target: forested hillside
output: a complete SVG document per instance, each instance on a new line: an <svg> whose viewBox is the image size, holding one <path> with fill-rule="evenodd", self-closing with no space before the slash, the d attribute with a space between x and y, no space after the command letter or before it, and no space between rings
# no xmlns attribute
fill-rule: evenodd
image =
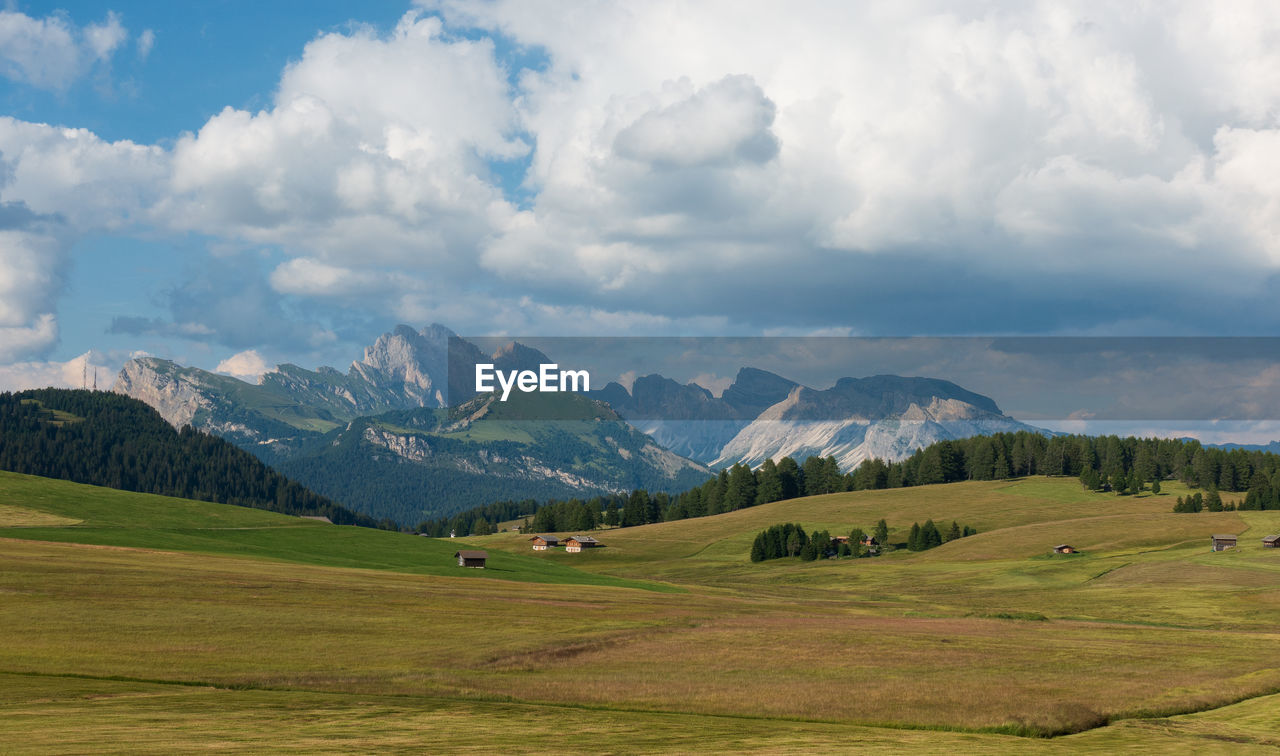
<svg viewBox="0 0 1280 756"><path fill-rule="evenodd" d="M896 488L971 480L1000 480L1032 475L1074 476L1088 489L1124 495L1159 489L1160 480L1177 480L1209 492L1210 503L1216 491L1247 492L1240 510L1280 510L1280 456L1269 451L1204 447L1198 440L1066 435L1049 437L1027 431L936 442L898 463L869 459L850 472L841 471L834 457L809 456L802 464L787 456L776 463L771 458L755 469L737 463L703 484L674 495L634 489L629 496L598 497L590 500L502 501L417 525L419 532L435 535L484 533L493 523L528 515L530 532L585 530L603 525L629 526L712 515L780 500L845 491Z"/></svg>
<svg viewBox="0 0 1280 756"><path fill-rule="evenodd" d="M335 523L376 526L375 520L346 509L275 472L252 455L215 436L188 428L176 432L155 410L140 401L113 393L52 389L0 394L0 469L132 491L245 506L289 514L326 516Z"/></svg>

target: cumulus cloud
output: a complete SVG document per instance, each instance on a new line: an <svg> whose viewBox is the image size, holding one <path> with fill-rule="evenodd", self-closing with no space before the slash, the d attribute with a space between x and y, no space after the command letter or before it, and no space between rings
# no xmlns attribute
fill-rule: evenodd
<svg viewBox="0 0 1280 756"><path fill-rule="evenodd" d="M679 98L664 106L655 106L619 132L613 143L619 155L660 165L681 166L725 164L737 161L766 162L778 153L778 141L770 130L776 108L750 76L739 75L726 77L695 92L688 92L691 86L687 79L663 88L667 99L674 95Z"/></svg>
<svg viewBox="0 0 1280 756"><path fill-rule="evenodd" d="M335 318L439 320L462 330L659 333L848 330L859 333L1272 331L1280 325L1280 186L1271 167L1280 157L1280 11L1265 3L1175 4L1157 9L1059 4L913 3L541 2L439 0L383 31L361 26L320 34L283 70L269 105L255 112L230 106L162 146L103 140L91 132L0 118L0 199L63 222L72 232L195 232L225 243L271 246L271 271L229 271L177 284L164 319L121 315L115 331L208 339L237 350L333 338ZM51 50L77 48L77 65L114 54L129 39L114 15L91 29L0 13L0 39L44 40ZM50 87L83 69L39 69L29 43L4 54L5 74ZM34 329L50 299L20 300L11 327ZM42 292L57 292L57 265L36 266ZM135 41L140 56L155 42L146 32ZM510 50L535 51L524 70ZM25 263L8 264L14 292Z"/></svg>
<svg viewBox="0 0 1280 756"><path fill-rule="evenodd" d="M255 350L245 350L223 360L215 367L215 372L225 373L242 380L256 383L264 373L270 369L260 354Z"/></svg>
<svg viewBox="0 0 1280 756"><path fill-rule="evenodd" d="M63 15L51 15L44 18L34 18L20 12L5 10L0 12L0 74L13 81L21 82L38 88L62 91L96 65L109 62L114 53L127 39L128 33L116 12L109 11L104 20L78 28Z"/></svg>
<svg viewBox="0 0 1280 756"><path fill-rule="evenodd" d="M24 204L0 202L0 362L43 355L55 346L59 337L55 313L56 299L64 287L70 234L58 220L33 213Z"/></svg>
<svg viewBox="0 0 1280 756"><path fill-rule="evenodd" d="M87 129L59 127L0 116L0 171L7 179L0 187L0 200L22 203L36 213L54 216L82 231L117 230L148 222L152 208L164 194L170 163L169 155L159 146L137 144L127 140L108 142Z"/></svg>
<svg viewBox="0 0 1280 756"><path fill-rule="evenodd" d="M255 113L227 108L194 133L180 138L172 153L172 197L159 210L176 227L284 245L332 261L419 267L433 266L468 267L461 250L473 249L497 220L510 213L500 191L488 181L487 160L514 158L529 150L517 135L517 117L507 79L495 60L492 41L459 39L445 33L440 19L410 13L385 37L368 28L322 35L307 45L300 59L284 70L272 108Z"/></svg>
<svg viewBox="0 0 1280 756"><path fill-rule="evenodd" d="M17 391L36 388L93 388L95 381L99 390L108 390L114 385L115 377L127 357L120 355L111 355L89 351L68 361L27 361L0 365L0 391Z"/></svg>

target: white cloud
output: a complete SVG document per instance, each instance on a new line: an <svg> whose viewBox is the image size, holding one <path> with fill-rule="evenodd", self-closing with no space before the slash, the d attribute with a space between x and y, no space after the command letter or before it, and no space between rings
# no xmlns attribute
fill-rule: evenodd
<svg viewBox="0 0 1280 756"><path fill-rule="evenodd" d="M107 17L103 22L86 26L84 30L85 44L96 60L103 61L108 60L114 53L127 39L128 33L121 23L118 14L113 11L109 11Z"/></svg>
<svg viewBox="0 0 1280 756"><path fill-rule="evenodd" d="M138 37L136 42L138 59L146 60L154 46L155 40L155 32L148 28L143 31Z"/></svg>
<svg viewBox="0 0 1280 756"><path fill-rule="evenodd" d="M66 362L48 361L29 361L0 365L0 391L18 391L27 389L51 387L58 388L92 388L96 379L99 390L108 390L114 385L115 377L122 365L125 357L108 355L93 351L89 351Z"/></svg>
<svg viewBox="0 0 1280 756"><path fill-rule="evenodd" d="M0 173L9 179L0 188L0 200L23 203L35 213L55 215L77 229L91 231L120 228L147 221L152 208L163 193L169 170L169 156L161 147L138 145L126 140L109 143L87 129L57 127L0 116Z"/></svg>
<svg viewBox="0 0 1280 756"><path fill-rule="evenodd" d="M341 305L355 317L439 320L463 329L655 332L851 329L859 333L1086 331L1119 327L1275 329L1280 323L1272 303L1280 280L1280 186L1269 167L1280 160L1279 12L1268 2L1145 6L915 2L911 3L545 2L426 2L439 15L407 14L387 33L359 26L318 36L282 72L270 105L255 113L230 106L164 146L105 141L89 131L0 118L0 200L61 219L73 232L196 232L233 246L268 246L286 258L248 292L241 272L200 287L179 286L198 306L172 298L173 322L121 320L121 332L190 334L242 349L268 340L306 342L334 323L303 327L297 315ZM86 31L57 16L41 20L9 12L0 16L4 74L51 88L82 74L85 60L110 59L128 39L115 15ZM15 299L12 327L33 329L58 291L57 265L18 262L0 270L0 284L34 274L39 296ZM528 158L519 204L508 200L495 173ZM509 72L512 49L546 63ZM155 43L146 31L135 41L141 56Z"/></svg>
<svg viewBox="0 0 1280 756"><path fill-rule="evenodd" d="M64 16L55 14L44 18L33 18L17 11L0 10L0 75L38 88L62 91L98 64L107 63L129 36L116 12L110 11L103 21L78 28Z"/></svg>
<svg viewBox="0 0 1280 756"><path fill-rule="evenodd" d="M269 368L260 354L255 350L247 350L238 353L221 361L215 368L215 372L224 373L242 380L256 383Z"/></svg>
<svg viewBox="0 0 1280 756"><path fill-rule="evenodd" d="M34 354L46 353L56 342L59 335L55 316L51 313L40 313L34 317L30 323L16 326L0 326L0 363L12 361Z"/></svg>
<svg viewBox="0 0 1280 756"><path fill-rule="evenodd" d="M679 98L670 104L656 105L619 132L614 142L615 151L621 156L667 166L688 166L725 164L739 161L764 162L774 157L778 150L777 140L770 130L776 109L750 76L739 75L726 77L694 92L687 79L665 87L662 99Z"/></svg>
<svg viewBox="0 0 1280 756"><path fill-rule="evenodd" d="M509 210L499 190L489 182L485 159L518 157L529 149L516 135L517 119L506 78L494 59L492 42L456 39L444 33L439 19L410 13L386 37L366 28L322 35L307 45L300 59L284 70L272 108L255 113L227 108L197 131L180 139L172 152L172 197L158 209L174 226L261 242L278 243L334 264L471 267L457 251L474 247Z"/></svg>

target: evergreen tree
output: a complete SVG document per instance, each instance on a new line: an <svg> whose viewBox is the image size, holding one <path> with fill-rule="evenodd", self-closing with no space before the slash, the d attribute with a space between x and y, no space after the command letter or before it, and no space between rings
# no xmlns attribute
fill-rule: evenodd
<svg viewBox="0 0 1280 756"><path fill-rule="evenodd" d="M724 511L732 511L753 505L755 501L755 478L750 468L745 465L735 463L730 470L727 484L724 507Z"/></svg>
<svg viewBox="0 0 1280 756"><path fill-rule="evenodd" d="M945 537L945 541L948 542L956 540L962 537L961 531L957 522L953 520L952 524Z"/></svg>
<svg viewBox="0 0 1280 756"><path fill-rule="evenodd" d="M803 489L802 472L793 457L785 456L777 464L779 479L782 492L781 500L793 499L803 495Z"/></svg>
<svg viewBox="0 0 1280 756"><path fill-rule="evenodd" d="M772 459L766 459L756 474L756 489L755 504L763 504L783 500L783 490L782 481L777 467Z"/></svg>
<svg viewBox="0 0 1280 756"><path fill-rule="evenodd" d="M889 532L887 524L885 520L881 519L877 524L873 534L877 543L884 547L888 545Z"/></svg>
<svg viewBox="0 0 1280 756"><path fill-rule="evenodd" d="M923 550L933 548L942 544L942 537L931 518L922 526L919 540Z"/></svg>
<svg viewBox="0 0 1280 756"><path fill-rule="evenodd" d="M912 525L907 543L908 550L913 551L918 551L922 550L921 535L922 530L918 522Z"/></svg>

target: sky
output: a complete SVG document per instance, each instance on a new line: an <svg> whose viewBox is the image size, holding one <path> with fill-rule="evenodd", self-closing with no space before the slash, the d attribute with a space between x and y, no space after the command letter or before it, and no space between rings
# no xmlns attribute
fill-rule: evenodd
<svg viewBox="0 0 1280 756"><path fill-rule="evenodd" d="M87 363L109 375L140 352L251 378L277 362L344 367L394 324L443 323L459 333L540 336L1275 336L1280 324L1280 7L1273 3L677 2L248 2L227 0L194 4L139 2L0 4L0 389L79 384Z"/></svg>

